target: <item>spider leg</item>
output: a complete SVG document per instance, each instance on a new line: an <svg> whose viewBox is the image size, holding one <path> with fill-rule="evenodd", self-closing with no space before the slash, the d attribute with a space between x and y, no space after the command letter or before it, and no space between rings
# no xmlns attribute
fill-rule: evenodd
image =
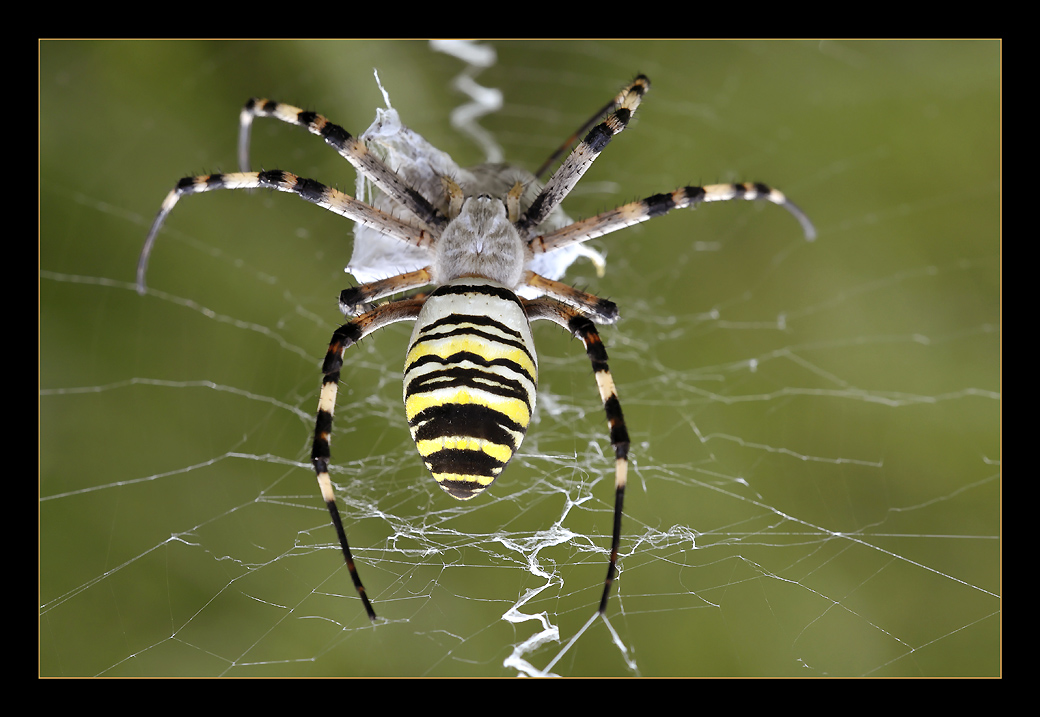
<svg viewBox="0 0 1040 717"><path fill-rule="evenodd" d="M371 227L384 234L420 247L431 248L437 236L426 230L409 225L356 199L345 193L322 184L281 170L270 170L257 173L253 172L204 175L182 178L164 200L145 241L137 269L137 287L139 295L145 292L145 276L149 257L159 231L168 215L182 196L223 189L243 189L266 188L291 193L365 226Z"/></svg>
<svg viewBox="0 0 1040 717"><path fill-rule="evenodd" d="M412 298L384 304L339 327L334 333L324 360L322 370L324 375L319 401L312 452L312 464L316 473L322 497L329 511L349 573L371 621L376 621L376 616L356 569L336 502L329 471L332 422L338 390L338 383L345 350L366 336L392 323L415 319L425 300Z"/></svg>
<svg viewBox="0 0 1040 717"><path fill-rule="evenodd" d="M434 206L377 156L371 153L363 142L320 114L268 99L251 98L240 113L239 166L242 172L248 171L251 128L254 117L272 117L287 123L303 127L313 134L319 136L387 195L414 213L425 224L433 230L442 230L449 221Z"/></svg>
<svg viewBox="0 0 1040 717"><path fill-rule="evenodd" d="M591 361L600 395L603 402L615 455L616 470L615 485L615 503L610 558L603 593L598 611L604 615L617 567L625 487L627 482L629 439L615 385L608 365L607 352L593 323L580 311L553 299L541 298L524 302L530 320L544 319L553 321L581 340Z"/></svg>
<svg viewBox="0 0 1040 717"><path fill-rule="evenodd" d="M548 234L536 236L529 240L530 249L535 254L547 252L604 235L667 213L675 209L694 207L700 203L741 199L748 200L765 200L783 207L798 220L807 240L813 240L816 235L815 229L807 216L780 191L760 183L711 184L701 187L686 186L666 194L657 194L575 223Z"/></svg>
<svg viewBox="0 0 1040 717"><path fill-rule="evenodd" d="M577 130L562 143L547 159L534 174L535 178L540 178L557 159L574 144L581 135L586 132L612 110L622 105L628 87L594 114Z"/></svg>
<svg viewBox="0 0 1040 717"><path fill-rule="evenodd" d="M370 303L381 298L428 285L432 280L430 268L428 267L419 270L372 282L351 288L345 289L341 292L339 302L341 311L347 316L357 316L363 312L371 309Z"/></svg>
<svg viewBox="0 0 1040 717"><path fill-rule="evenodd" d="M611 324L616 323L619 317L618 307L615 303L580 290L561 282L549 279L531 271L526 271L524 279L524 283L545 293L565 303L578 307L584 314L589 315L594 322L604 324Z"/></svg>
<svg viewBox="0 0 1040 717"><path fill-rule="evenodd" d="M517 223L517 227L522 237L528 237L533 229L544 221L569 193L614 136L623 131L640 103L642 97L650 88L649 80L641 74L615 98L613 105L615 109L604 121L594 127L576 147L555 172Z"/></svg>

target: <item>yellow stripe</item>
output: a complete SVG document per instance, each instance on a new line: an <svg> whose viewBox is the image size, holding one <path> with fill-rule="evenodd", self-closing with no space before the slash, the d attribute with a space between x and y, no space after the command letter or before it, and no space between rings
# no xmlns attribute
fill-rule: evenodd
<svg viewBox="0 0 1040 717"><path fill-rule="evenodd" d="M409 396L405 402L406 418L411 423L419 413L430 407L452 404L472 404L481 405L504 414L511 420L523 427L529 425L531 417L526 403L517 399L505 398L486 393L453 387L444 389L425 392Z"/></svg>
<svg viewBox="0 0 1040 717"><path fill-rule="evenodd" d="M452 473L434 473L433 476L438 483L449 482L475 482L485 488L493 483L500 471L496 470L496 475L491 476L473 475L464 475Z"/></svg>
<svg viewBox="0 0 1040 717"><path fill-rule="evenodd" d="M441 450L469 450L482 452L504 463L508 462L513 455L513 451L511 447L493 443L486 440L459 436L452 436L436 439L416 441L416 445L420 454L425 458Z"/></svg>
<svg viewBox="0 0 1040 717"><path fill-rule="evenodd" d="M406 358L406 372L416 361L425 356L432 355L445 359L460 352L470 352L476 354L489 361L502 358L515 362L533 378L537 376L537 369L527 352L500 342L479 337L470 337L463 334L440 339L434 338L423 340L412 347ZM494 371L495 369L480 368L486 371Z"/></svg>

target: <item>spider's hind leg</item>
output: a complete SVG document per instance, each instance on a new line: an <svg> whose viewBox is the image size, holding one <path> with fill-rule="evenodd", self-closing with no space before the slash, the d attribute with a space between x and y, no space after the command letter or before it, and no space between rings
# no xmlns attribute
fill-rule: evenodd
<svg viewBox="0 0 1040 717"><path fill-rule="evenodd" d="M430 285L432 279L430 268L426 268L342 290L339 299L339 306L345 316L358 316L374 308L373 302L385 297Z"/></svg>
<svg viewBox="0 0 1040 717"><path fill-rule="evenodd" d="M330 443L333 419L344 352L364 337L392 323L416 319L425 299L411 298L381 305L338 328L333 334L322 368L324 375L319 401L312 451L312 462L323 498L331 517L349 573L370 619L374 621L376 616L357 571L337 505L329 470L331 456Z"/></svg>
<svg viewBox="0 0 1040 717"><path fill-rule="evenodd" d="M599 608L599 613L605 613L613 580L616 576L621 530L624 496L627 480L630 441L616 389L608 364L607 352L592 321L580 311L550 297L523 301L530 320L544 319L553 321L582 341L592 365L601 399L603 403L615 456L615 503L609 564Z"/></svg>
<svg viewBox="0 0 1040 717"><path fill-rule="evenodd" d="M525 284L539 290L560 301L578 308L595 323L604 324L615 324L619 317L618 307L615 303L580 290L562 282L548 279L531 271L527 271L524 280Z"/></svg>

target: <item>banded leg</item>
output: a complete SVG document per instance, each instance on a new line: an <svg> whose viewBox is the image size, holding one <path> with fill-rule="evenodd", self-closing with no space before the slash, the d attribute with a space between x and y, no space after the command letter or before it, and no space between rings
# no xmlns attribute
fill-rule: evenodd
<svg viewBox="0 0 1040 717"><path fill-rule="evenodd" d="M381 298L425 286L432 282L429 266L416 271L398 275L341 291L339 302L341 311L347 316L357 316L372 309L371 303Z"/></svg>
<svg viewBox="0 0 1040 717"><path fill-rule="evenodd" d="M623 131L640 103L642 97L650 88L649 80L641 74L615 98L614 111L602 122L593 128L571 153L552 176L517 223L517 229L525 239L552 212L569 193L614 136Z"/></svg>
<svg viewBox="0 0 1040 717"><path fill-rule="evenodd" d="M377 156L371 153L363 142L320 114L268 99L252 98L246 104L240 114L239 165L241 171L248 171L251 128L254 117L272 117L287 123L303 127L311 133L320 137L386 194L412 212L431 229L442 230L448 221L434 206Z"/></svg>
<svg viewBox="0 0 1040 717"><path fill-rule="evenodd" d="M616 323L619 317L618 307L615 303L580 290L562 282L548 279L531 271L526 271L524 279L524 283L568 304L579 307L585 314L591 315L593 321L597 323L606 324Z"/></svg>
<svg viewBox="0 0 1040 717"><path fill-rule="evenodd" d="M686 186L666 194L657 194L587 219L576 222L549 234L533 237L528 243L534 254L547 252L598 237L665 214L675 209L694 207L701 203L742 199L768 201L784 208L798 220L807 240L813 240L816 235L815 229L808 217L780 191L760 183L741 183L708 185L701 187Z"/></svg>
<svg viewBox="0 0 1040 717"><path fill-rule="evenodd" d="M562 143L547 159L533 175L539 179L548 169L567 149L571 147L578 138L611 111L622 105L629 88L626 88L594 114L577 130ZM645 78L648 87L650 82Z"/></svg>
<svg viewBox="0 0 1040 717"><path fill-rule="evenodd" d="M600 395L604 406L616 463L614 519L609 564L599 610L601 614L605 613L612 584L615 577L620 541L624 494L627 481L628 457L630 442L616 389L608 364L607 352L593 323L579 311L552 299L541 298L524 302L531 320L545 319L553 321L581 340L591 361Z"/></svg>
<svg viewBox="0 0 1040 717"><path fill-rule="evenodd" d="M409 225L356 199L345 193L322 184L281 170L204 175L182 178L164 200L146 239L137 267L137 288L139 295L144 293L148 259L158 234L166 218L182 196L224 189L245 189L268 188L297 195L303 199L387 235L417 246L431 248L435 240L435 235L426 230Z"/></svg>
<svg viewBox="0 0 1040 717"><path fill-rule="evenodd" d="M370 620L375 621L376 615L357 572L338 508L329 472L331 454L330 443L333 417L338 389L338 383L345 350L366 336L392 323L416 319L424 301L420 299L407 299L382 305L338 328L333 334L322 368L324 376L319 401L312 452L312 464L315 470L321 493L331 517L349 573Z"/></svg>

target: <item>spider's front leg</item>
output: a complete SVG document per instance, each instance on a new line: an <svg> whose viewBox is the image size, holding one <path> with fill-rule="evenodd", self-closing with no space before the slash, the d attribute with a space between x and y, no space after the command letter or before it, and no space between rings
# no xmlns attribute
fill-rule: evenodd
<svg viewBox="0 0 1040 717"><path fill-rule="evenodd" d="M220 173L182 178L165 198L145 240L137 268L137 289L139 294L145 294L145 278L149 257L158 235L167 217L183 196L220 190L232 190L266 188L294 194L300 198L399 240L427 250L435 244L437 235L427 230L407 224L340 191L313 180L280 170L268 170L260 172Z"/></svg>
<svg viewBox="0 0 1040 717"><path fill-rule="evenodd" d="M516 224L522 237L529 238L537 226L542 223L569 193L612 139L626 128L645 94L650 88L650 82L644 75L640 75L616 97L612 104L613 112L591 130L557 169Z"/></svg>
<svg viewBox="0 0 1040 717"><path fill-rule="evenodd" d="M249 167L249 147L253 117L269 117L307 129L310 133L319 136L387 195L412 212L428 227L439 232L447 225L448 220L430 201L413 188L399 175L368 149L364 142L352 135L342 127L331 122L321 114L284 103L262 98L251 98L240 113L239 157L240 171L247 172Z"/></svg>
<svg viewBox="0 0 1040 717"><path fill-rule="evenodd" d="M710 185L681 187L669 193L656 194L641 200L629 203L587 219L578 221L547 234L534 236L528 241L530 250L533 254L546 253L577 243L581 243L666 214L676 209L693 208L702 203L738 200L762 200L781 206L797 219L802 227L805 238L810 241L816 237L816 229L803 211L778 190L761 183L731 183Z"/></svg>
<svg viewBox="0 0 1040 717"><path fill-rule="evenodd" d="M425 300L412 298L384 304L339 327L334 333L324 360L322 370L324 376L319 401L312 452L312 462L323 498L329 511L349 573L370 619L374 621L376 616L356 569L340 514L336 504L335 495L329 472L332 423L338 391L338 383L345 351L364 337L392 323L413 320L417 317Z"/></svg>

